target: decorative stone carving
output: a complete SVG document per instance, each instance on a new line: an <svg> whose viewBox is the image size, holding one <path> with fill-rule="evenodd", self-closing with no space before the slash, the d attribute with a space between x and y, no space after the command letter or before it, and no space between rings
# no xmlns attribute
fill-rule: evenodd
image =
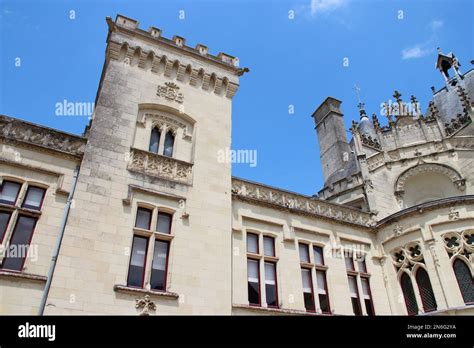
<svg viewBox="0 0 474 348"><path fill-rule="evenodd" d="M471 262L474 262L474 229L468 229L461 232L449 232L441 236L443 240L445 249L450 257L451 258L458 256L464 257Z"/></svg>
<svg viewBox="0 0 474 348"><path fill-rule="evenodd" d="M156 306L154 302L152 301L151 300L149 295L145 295L144 297L140 299L136 299L135 309L136 308L140 311L138 315L141 316L149 316L151 311L155 311L156 310Z"/></svg>
<svg viewBox="0 0 474 348"><path fill-rule="evenodd" d="M448 215L450 220L458 220L459 218L459 212L453 207L452 206Z"/></svg>
<svg viewBox="0 0 474 348"><path fill-rule="evenodd" d="M129 163L127 169L131 171L138 172L147 175L184 184L191 185L192 183L192 168L193 164L146 151L137 149L132 149Z"/></svg>
<svg viewBox="0 0 474 348"><path fill-rule="evenodd" d="M370 214L353 209L344 206L323 201L309 197L288 192L260 185L234 178L232 181L232 193L235 198L245 200L250 200L255 203L260 204L270 204L281 207L281 209L291 209L297 212L301 212L316 215L349 223L370 227L376 224Z"/></svg>
<svg viewBox="0 0 474 348"><path fill-rule="evenodd" d="M46 150L58 151L64 154L80 157L83 155L86 142L86 138L65 133L26 122L4 116L0 116L0 138L4 138L7 142L24 143L30 145L37 146Z"/></svg>
<svg viewBox="0 0 474 348"><path fill-rule="evenodd" d="M399 273L403 271L411 271L415 265L424 265L424 259L421 244L416 241L407 244L401 247L397 248L390 253L392 257L392 261L396 269Z"/></svg>
<svg viewBox="0 0 474 348"><path fill-rule="evenodd" d="M184 98L183 93L179 92L180 87L174 83L170 82L166 82L164 87L159 85L157 91L157 96L162 97L169 101L174 101L181 104L182 103Z"/></svg>
<svg viewBox="0 0 474 348"><path fill-rule="evenodd" d="M394 236L398 237L399 236L403 234L403 227L398 224L396 224L393 230L394 232Z"/></svg>

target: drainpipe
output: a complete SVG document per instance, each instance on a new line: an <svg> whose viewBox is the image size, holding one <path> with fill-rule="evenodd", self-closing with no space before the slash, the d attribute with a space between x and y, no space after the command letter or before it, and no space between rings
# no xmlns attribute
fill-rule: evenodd
<svg viewBox="0 0 474 348"><path fill-rule="evenodd" d="M79 174L80 166L76 166L74 173L72 186L67 199L66 205L64 209L59 232L53 252L51 260L50 266L47 277L47 281L45 287L41 300L39 308L38 315L44 315L44 311L52 280L57 260L67 221L73 197L78 179Z"/></svg>

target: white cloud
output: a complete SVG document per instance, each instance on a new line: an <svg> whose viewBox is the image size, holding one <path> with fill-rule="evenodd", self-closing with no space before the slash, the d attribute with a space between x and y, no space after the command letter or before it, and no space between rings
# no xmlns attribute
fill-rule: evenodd
<svg viewBox="0 0 474 348"><path fill-rule="evenodd" d="M316 15L320 13L333 11L347 4L348 0L311 0L311 15Z"/></svg>
<svg viewBox="0 0 474 348"><path fill-rule="evenodd" d="M437 34L438 29L442 28L444 24L442 20L434 19L427 25L431 32L431 36L426 42L416 44L411 47L403 49L401 53L403 60L414 59L422 58L431 54L434 50L433 45L436 40Z"/></svg>
<svg viewBox="0 0 474 348"><path fill-rule="evenodd" d="M412 46L414 47L404 49L402 52L402 59L406 60L407 59L413 59L425 57L431 53L433 49L431 49L423 48L419 45Z"/></svg>
<svg viewBox="0 0 474 348"><path fill-rule="evenodd" d="M430 22L430 28L434 31L442 27L444 23L442 22L444 21L438 20L432 20L434 21Z"/></svg>

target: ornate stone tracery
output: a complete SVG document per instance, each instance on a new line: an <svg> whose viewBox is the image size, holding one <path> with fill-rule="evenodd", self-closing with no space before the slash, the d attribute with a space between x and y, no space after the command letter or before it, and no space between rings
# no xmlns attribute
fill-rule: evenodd
<svg viewBox="0 0 474 348"><path fill-rule="evenodd" d="M466 259L470 261L471 265L474 261L474 229L469 229L461 232L449 232L442 235L442 241L443 239L445 249L451 259L459 256Z"/></svg>
<svg viewBox="0 0 474 348"><path fill-rule="evenodd" d="M421 244L416 241L407 244L401 247L394 249L391 253L393 263L399 275L404 271L412 272L413 268L417 265L424 265L424 259Z"/></svg>

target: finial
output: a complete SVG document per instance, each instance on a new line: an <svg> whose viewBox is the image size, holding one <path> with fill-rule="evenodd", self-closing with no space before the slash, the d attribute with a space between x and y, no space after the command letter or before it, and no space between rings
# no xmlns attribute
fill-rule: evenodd
<svg viewBox="0 0 474 348"><path fill-rule="evenodd" d="M417 100L415 96L413 95L411 95L410 99L413 104L416 104L417 102Z"/></svg>
<svg viewBox="0 0 474 348"><path fill-rule="evenodd" d="M394 99L395 97L397 102L401 102L402 101L401 98L402 94L397 90L396 89L393 95Z"/></svg>
<svg viewBox="0 0 474 348"><path fill-rule="evenodd" d="M439 47L437 47L437 52L440 54L442 54L441 48Z"/></svg>
<svg viewBox="0 0 474 348"><path fill-rule="evenodd" d="M431 86L431 91L432 89L433 95L436 91L436 90L434 86Z"/></svg>

